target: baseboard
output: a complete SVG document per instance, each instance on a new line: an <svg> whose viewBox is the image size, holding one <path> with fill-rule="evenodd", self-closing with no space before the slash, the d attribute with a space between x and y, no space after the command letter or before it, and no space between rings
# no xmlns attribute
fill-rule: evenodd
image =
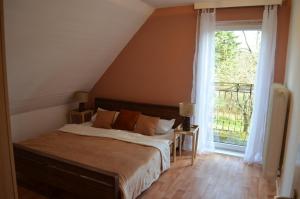
<svg viewBox="0 0 300 199"><path fill-rule="evenodd" d="M295 195L291 198L292 197L284 197L280 196L279 189L280 183L280 179L278 176L275 182L276 184L276 197L275 195L274 199L297 199L298 198L297 195L296 190L294 190L294 194L292 195Z"/></svg>
<svg viewBox="0 0 300 199"><path fill-rule="evenodd" d="M278 197L279 193L279 189L280 179L278 176L275 181L276 187L276 194Z"/></svg>

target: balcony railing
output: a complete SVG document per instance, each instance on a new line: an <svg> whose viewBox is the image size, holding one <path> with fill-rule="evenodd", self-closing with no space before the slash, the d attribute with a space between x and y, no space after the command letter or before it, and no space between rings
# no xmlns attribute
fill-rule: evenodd
<svg viewBox="0 0 300 199"><path fill-rule="evenodd" d="M215 102L214 127L213 125L214 133L214 141L219 144L236 145L237 147L241 146L242 147L246 145L247 141L248 133L248 129L252 112L253 98L253 84L233 83L216 82L215 85Z"/></svg>

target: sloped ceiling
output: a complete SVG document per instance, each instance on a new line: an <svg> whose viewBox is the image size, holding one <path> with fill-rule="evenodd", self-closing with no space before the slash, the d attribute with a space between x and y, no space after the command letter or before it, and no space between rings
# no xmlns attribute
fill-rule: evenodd
<svg viewBox="0 0 300 199"><path fill-rule="evenodd" d="M147 4L139 0L53 0L49 1L33 0L5 0L5 27L6 57L8 76L8 82L11 113L14 114L42 108L54 106L70 102L74 91L81 90L90 90L99 78L152 12L153 8Z"/></svg>

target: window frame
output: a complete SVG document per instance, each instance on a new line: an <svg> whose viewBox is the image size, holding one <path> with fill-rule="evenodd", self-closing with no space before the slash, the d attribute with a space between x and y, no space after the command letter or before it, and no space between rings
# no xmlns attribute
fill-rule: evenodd
<svg viewBox="0 0 300 199"><path fill-rule="evenodd" d="M252 30L261 30L262 28L262 20L233 20L229 21L217 21L216 24L216 32L221 31L235 31Z"/></svg>
<svg viewBox="0 0 300 199"><path fill-rule="evenodd" d="M214 32L225 31L240 31L257 30L261 31L262 27L262 20L228 20L226 21L217 21L216 24L216 31ZM224 143L214 141L215 147L216 150L222 153L227 153L225 152L232 153L237 153L241 155L242 157L242 153L244 156L246 146L242 146Z"/></svg>

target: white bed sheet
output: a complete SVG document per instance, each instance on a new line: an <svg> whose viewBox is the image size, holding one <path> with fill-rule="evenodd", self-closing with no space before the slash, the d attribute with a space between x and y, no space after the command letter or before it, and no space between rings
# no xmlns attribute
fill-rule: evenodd
<svg viewBox="0 0 300 199"><path fill-rule="evenodd" d="M173 128L170 132L163 134L155 134L154 136L150 136L157 139L159 139L168 140L169 144L169 145L173 143L174 135L174 130ZM83 123L80 125L88 126L92 126L93 123L90 121L88 122Z"/></svg>

